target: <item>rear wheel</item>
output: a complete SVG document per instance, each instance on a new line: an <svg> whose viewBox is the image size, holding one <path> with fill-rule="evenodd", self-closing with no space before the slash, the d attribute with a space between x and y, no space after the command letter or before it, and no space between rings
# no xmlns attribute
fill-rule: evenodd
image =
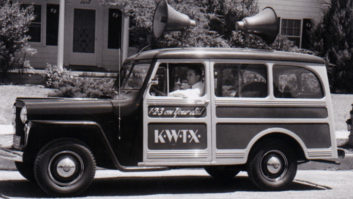
<svg viewBox="0 0 353 199"><path fill-rule="evenodd" d="M233 178L240 172L241 168L238 166L212 166L210 167L206 167L205 169L208 174L214 178L218 180L229 180Z"/></svg>
<svg viewBox="0 0 353 199"><path fill-rule="evenodd" d="M37 157L34 163L34 175L38 184L42 190L51 195L59 195L63 196L79 194L86 190L93 180L96 166L94 157L90 150L84 145L82 143L70 141L59 141L51 143L49 146L44 147Z"/></svg>
<svg viewBox="0 0 353 199"><path fill-rule="evenodd" d="M297 161L293 151L286 145L277 141L273 141L271 142L267 142L256 148L249 162L248 167L248 174L250 178L255 185L261 189L268 190L279 190L284 188L290 184L293 180L296 174L297 168Z"/></svg>

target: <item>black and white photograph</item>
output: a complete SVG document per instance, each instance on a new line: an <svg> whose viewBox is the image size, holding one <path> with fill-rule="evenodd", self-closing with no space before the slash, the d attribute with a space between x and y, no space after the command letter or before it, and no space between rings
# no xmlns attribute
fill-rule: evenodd
<svg viewBox="0 0 353 199"><path fill-rule="evenodd" d="M0 0L0 199L27 198L121 198L143 199L182 198L188 199L275 198L353 199L352 179L353 175L353 0Z"/></svg>

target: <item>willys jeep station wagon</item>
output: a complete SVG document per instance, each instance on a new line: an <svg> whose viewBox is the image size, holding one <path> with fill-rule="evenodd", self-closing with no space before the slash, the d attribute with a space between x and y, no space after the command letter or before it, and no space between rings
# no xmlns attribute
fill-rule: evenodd
<svg viewBox="0 0 353 199"><path fill-rule="evenodd" d="M18 98L16 102L16 133L13 147L7 150L9 159L14 160L20 173L30 181L36 181L41 188L48 193L64 195L78 193L86 189L94 177L96 166L124 171L156 170L183 167L204 167L211 176L220 179L233 178L240 170L247 170L250 178L261 189L281 189L290 183L296 175L297 164L312 160L337 160L337 151L332 114L331 97L324 63L321 58L309 55L271 51L234 49L188 48L186 49L163 49L147 51L129 58L122 68L118 95L113 99L44 99ZM201 88L184 88L193 74Z"/></svg>
<svg viewBox="0 0 353 199"><path fill-rule="evenodd" d="M15 161L18 171L30 181L36 182L46 193L57 195L71 195L81 193L88 188L95 175L96 166L123 171L159 170L192 167L204 168L212 177L222 180L233 178L240 170L246 170L252 182L260 188L272 190L282 189L292 182L296 174L297 165L311 160L322 161L336 161L338 157L334 128L330 91L324 62L321 58L310 55L263 50L212 48L182 48L178 49L161 49L142 52L127 59L124 63L118 77L118 95L111 99L19 98L15 102L16 115L15 119L16 131L11 149L1 149L2 157ZM158 6L157 15L164 10L168 5L162 1L162 5ZM246 26L246 21L239 25Z"/></svg>

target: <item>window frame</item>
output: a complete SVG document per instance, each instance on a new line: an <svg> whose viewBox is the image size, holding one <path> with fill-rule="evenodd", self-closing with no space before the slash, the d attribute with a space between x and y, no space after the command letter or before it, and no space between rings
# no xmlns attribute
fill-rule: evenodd
<svg viewBox="0 0 353 199"><path fill-rule="evenodd" d="M303 19L286 18L281 18L280 29L280 33L281 35L287 37L290 41L292 37L292 39L299 39L299 46L297 47L301 48L302 44L303 25ZM299 35L294 35L286 34L283 32L283 28L285 28L284 25L284 21L299 21ZM294 44L296 45L295 41Z"/></svg>

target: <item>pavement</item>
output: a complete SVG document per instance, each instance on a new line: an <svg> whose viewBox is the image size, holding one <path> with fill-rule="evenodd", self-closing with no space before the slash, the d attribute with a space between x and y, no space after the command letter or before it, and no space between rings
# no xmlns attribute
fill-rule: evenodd
<svg viewBox="0 0 353 199"><path fill-rule="evenodd" d="M331 171L313 170L307 171L302 170L298 171L293 183L284 190L280 191L261 191L253 185L248 177L246 172L240 172L237 177L228 182L217 181L213 179L202 169L178 169L174 170L153 172L130 172L126 173L113 170L97 170L95 179L87 191L82 195L74 198L81 199L119 199L181 199L227 199L231 198L252 199L256 198L267 199L281 199L285 198L296 199L308 198L313 199L352 199L353 193L352 185L353 171ZM18 172L12 171L0 171L0 198L27 198L50 198L41 191L38 186L25 180Z"/></svg>
<svg viewBox="0 0 353 199"><path fill-rule="evenodd" d="M15 128L14 130L13 125L8 125L0 124L0 135L3 135L10 134L15 131Z"/></svg>

